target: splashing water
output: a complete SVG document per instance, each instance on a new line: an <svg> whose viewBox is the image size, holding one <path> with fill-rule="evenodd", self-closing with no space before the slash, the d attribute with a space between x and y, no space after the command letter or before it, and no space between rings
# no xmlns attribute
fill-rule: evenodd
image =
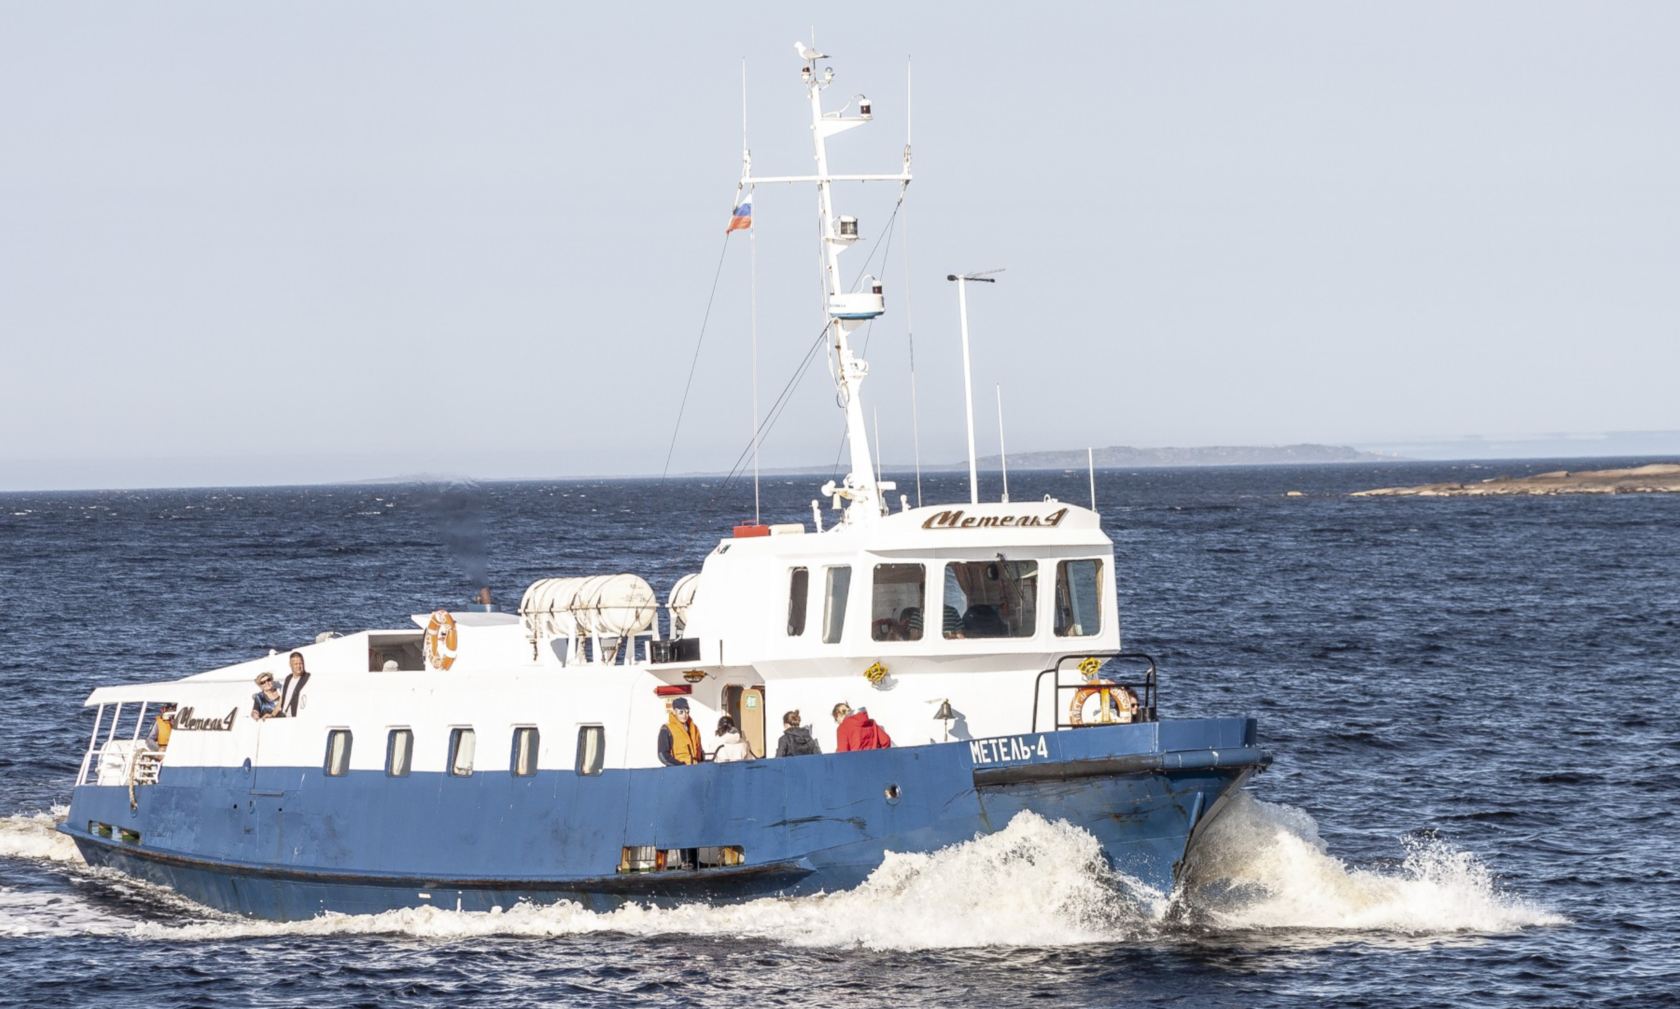
<svg viewBox="0 0 1680 1009"><path fill-rule="evenodd" d="M1242 792L1199 839L1180 896L1190 917L1219 929L1309 929L1416 934L1513 931L1524 927L1567 924L1566 918L1500 890L1490 870L1478 858L1438 840L1405 840L1407 856L1396 873L1351 868L1327 852L1314 820L1300 809L1258 801Z"/></svg>
<svg viewBox="0 0 1680 1009"><path fill-rule="evenodd" d="M1003 831L928 854L888 854L882 865L854 890L797 899L767 898L734 905L685 904L670 908L630 905L608 913L592 913L571 902L541 906L521 904L505 911L474 913L422 908L359 916L332 915L297 923L221 922L172 927L146 923L134 930L138 937L182 940L289 934L403 934L447 939L493 935L552 936L607 932L644 936L668 934L773 941L800 946L906 950L995 946L1055 946L1119 939L1140 934L1166 905L1162 896L1105 867L1096 838L1069 825L1022 812ZM1153 897L1140 903L1130 896L1141 891Z"/></svg>
<svg viewBox="0 0 1680 1009"><path fill-rule="evenodd" d="M69 808L65 806L54 806L50 813L16 814L0 818L0 857L17 857L59 862L81 863L82 859L72 840L55 829L66 817Z"/></svg>
<svg viewBox="0 0 1680 1009"><path fill-rule="evenodd" d="M548 937L606 933L643 936L672 934L769 941L804 947L898 950L1055 946L1168 938L1186 921L1199 931L1304 930L1415 935L1510 932L1524 927L1564 924L1568 919L1499 890L1491 872L1475 856L1438 841L1407 841L1405 861L1391 873L1352 868L1328 853L1313 819L1300 810L1239 794L1200 838L1187 877L1172 901L1106 866L1096 839L1082 829L1021 812L1001 831L928 854L892 853L854 890L803 898L768 898L732 905L686 904L668 908L632 905L602 914L571 903L524 905L483 913L420 908L365 915L330 914L304 922L268 922L188 911L187 902L162 890L156 896L199 920L180 925L77 913L77 900L61 896L0 891L0 934L124 932L137 938L188 941L283 935L401 935L446 940L494 936ZM79 863L73 844L52 829L65 811L0 818L0 855ZM154 889L124 877L125 888Z"/></svg>

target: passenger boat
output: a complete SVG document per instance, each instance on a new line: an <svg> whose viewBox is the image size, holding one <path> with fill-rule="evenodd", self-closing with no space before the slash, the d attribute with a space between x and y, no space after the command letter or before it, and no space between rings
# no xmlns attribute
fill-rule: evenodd
<svg viewBox="0 0 1680 1009"><path fill-rule="evenodd" d="M834 76L809 49L799 58L811 109L816 175L759 177L745 164L741 191L765 182L814 184L818 194L829 342L849 439L850 474L822 488L832 520L814 502L811 523L740 524L660 601L649 583L632 574L544 578L527 589L517 613L442 608L394 628L368 630L167 682L99 687L87 699L93 725L64 824L87 861L171 888L209 907L275 920L428 906L475 911L568 899L597 910L628 902L721 901L844 890L861 882L892 852L929 852L994 831L1027 811L1089 831L1112 866L1139 887L1167 895L1191 845L1245 780L1268 764L1251 717L1159 719L1154 661L1121 650L1114 551L1093 507L1052 499L915 505L875 472L859 391L868 370L848 338L886 308L879 281L843 286L838 265L857 223L832 207L836 182L911 180L908 146L897 174L844 176L830 172L826 139L872 120L869 101L825 113L822 99ZM665 765L659 758L661 729L678 725L672 705L687 707L710 757L713 723L730 714L754 759ZM839 752L830 709L845 699L890 733L891 746ZM252 718L254 679L266 671L282 684L294 660L309 673L285 691L286 717ZM800 710L822 753L774 757L783 713ZM147 740L163 704L176 706L165 746Z"/></svg>

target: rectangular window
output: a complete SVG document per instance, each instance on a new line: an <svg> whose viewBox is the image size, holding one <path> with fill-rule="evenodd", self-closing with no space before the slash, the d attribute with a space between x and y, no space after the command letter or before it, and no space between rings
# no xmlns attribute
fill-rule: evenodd
<svg viewBox="0 0 1680 1009"><path fill-rule="evenodd" d="M1061 561L1057 567L1055 631L1056 636L1089 636L1098 634L1101 629L1101 559Z"/></svg>
<svg viewBox="0 0 1680 1009"><path fill-rule="evenodd" d="M596 725L580 727L578 737L576 770L578 774L586 776L600 775L604 759L604 727Z"/></svg>
<svg viewBox="0 0 1680 1009"><path fill-rule="evenodd" d="M849 566L826 568L826 576L827 586L826 590L823 635L822 642L831 644L840 642L844 626L851 571Z"/></svg>
<svg viewBox="0 0 1680 1009"><path fill-rule="evenodd" d="M671 871L689 871L740 866L744 864L744 850L741 845L700 847L687 849L664 849L652 846L626 846L621 849L621 858L617 871L621 873L641 873Z"/></svg>
<svg viewBox="0 0 1680 1009"><path fill-rule="evenodd" d="M1036 561L992 561L951 562L946 568L942 624L945 638L1031 637L1035 633L1037 569Z"/></svg>
<svg viewBox="0 0 1680 1009"><path fill-rule="evenodd" d="M325 759L325 773L329 776L344 776L348 774L352 739L350 729L335 729L329 731Z"/></svg>
<svg viewBox="0 0 1680 1009"><path fill-rule="evenodd" d="M449 755L449 774L453 776L471 776L473 769L476 740L474 729L469 728L456 728L451 731Z"/></svg>
<svg viewBox="0 0 1680 1009"><path fill-rule="evenodd" d="M539 733L536 727L515 727L513 735L512 773L516 776L531 776L536 774L539 742Z"/></svg>
<svg viewBox="0 0 1680 1009"><path fill-rule="evenodd" d="M875 565L871 615L871 636L874 641L919 641L922 637L926 574L924 566L919 564L888 563Z"/></svg>
<svg viewBox="0 0 1680 1009"><path fill-rule="evenodd" d="M408 776L411 770L412 758L413 732L409 728L391 729L388 735L386 770L388 776L397 777Z"/></svg>
<svg viewBox="0 0 1680 1009"><path fill-rule="evenodd" d="M805 630L809 584L809 573L806 567L793 568L791 574L788 607L787 634L792 637L802 636Z"/></svg>

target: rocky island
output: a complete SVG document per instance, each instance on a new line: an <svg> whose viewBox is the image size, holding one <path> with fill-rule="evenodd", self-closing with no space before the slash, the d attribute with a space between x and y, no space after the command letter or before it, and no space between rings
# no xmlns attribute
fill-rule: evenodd
<svg viewBox="0 0 1680 1009"><path fill-rule="evenodd" d="M1616 494L1621 493L1680 493L1680 463L1657 463L1632 468L1585 471L1556 471L1521 477L1500 476L1474 483L1439 483L1408 487L1382 488L1355 492L1349 496L1414 496L1437 497L1510 495L1548 495L1578 493Z"/></svg>

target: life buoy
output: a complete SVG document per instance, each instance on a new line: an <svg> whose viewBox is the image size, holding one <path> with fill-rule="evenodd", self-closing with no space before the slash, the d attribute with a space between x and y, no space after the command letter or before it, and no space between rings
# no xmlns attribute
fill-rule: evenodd
<svg viewBox="0 0 1680 1009"><path fill-rule="evenodd" d="M445 671L451 668L457 656L458 642L457 624L449 611L440 609L432 613L428 622L424 639L424 654L427 665L432 668Z"/></svg>
<svg viewBox="0 0 1680 1009"><path fill-rule="evenodd" d="M1106 681L1092 681L1076 693L1070 706L1069 715L1070 724L1075 727L1090 724L1129 724L1136 719L1138 708L1136 696L1126 687ZM1084 707L1094 697L1099 697L1096 719L1088 724L1084 718Z"/></svg>

